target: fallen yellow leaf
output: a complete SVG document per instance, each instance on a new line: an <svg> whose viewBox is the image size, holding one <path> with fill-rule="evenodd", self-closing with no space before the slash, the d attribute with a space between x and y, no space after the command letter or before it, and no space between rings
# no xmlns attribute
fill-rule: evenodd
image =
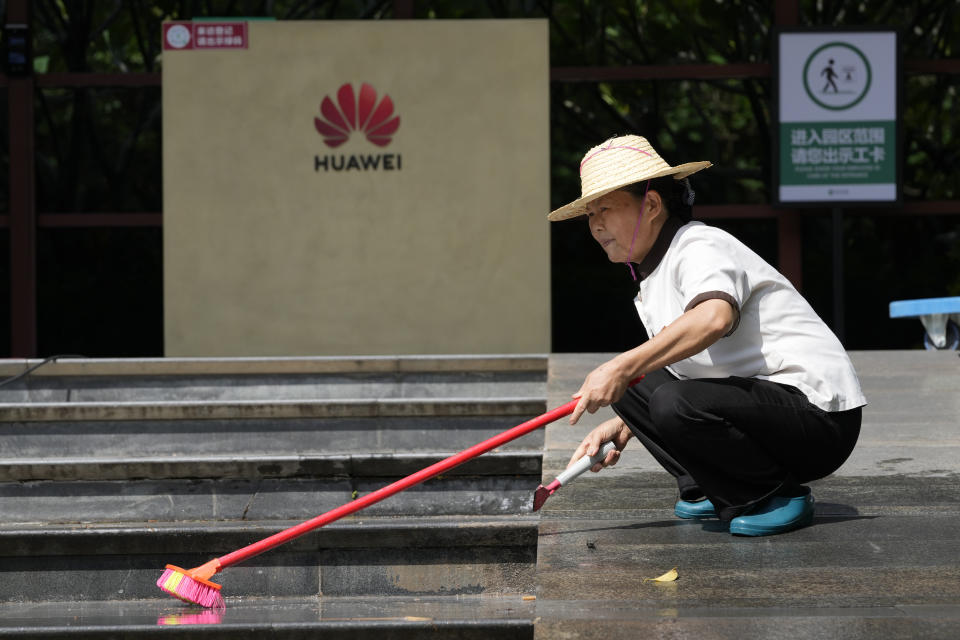
<svg viewBox="0 0 960 640"><path fill-rule="evenodd" d="M643 582L651 581L662 582L671 582L677 580L679 576L676 566L673 569L662 575L656 578L645 578Z"/></svg>

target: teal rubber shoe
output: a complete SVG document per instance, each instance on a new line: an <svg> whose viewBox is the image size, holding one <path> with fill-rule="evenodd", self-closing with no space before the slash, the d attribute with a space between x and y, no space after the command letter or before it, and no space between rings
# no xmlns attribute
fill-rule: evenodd
<svg viewBox="0 0 960 640"><path fill-rule="evenodd" d="M675 515L680 518L687 519L693 519L714 518L718 517L715 507L709 499L704 499L699 501L693 502L682 500L677 501L675 508Z"/></svg>
<svg viewBox="0 0 960 640"><path fill-rule="evenodd" d="M775 496L759 504L747 514L736 517L731 521L729 530L732 535L753 536L764 536L782 533L810 525L813 519L815 501L808 488L806 495L791 498Z"/></svg>

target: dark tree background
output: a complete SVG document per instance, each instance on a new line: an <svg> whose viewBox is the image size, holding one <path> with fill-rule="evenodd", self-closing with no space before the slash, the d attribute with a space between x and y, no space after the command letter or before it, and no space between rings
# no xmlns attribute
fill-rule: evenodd
<svg viewBox="0 0 960 640"><path fill-rule="evenodd" d="M578 164L585 150L610 136L630 132L644 134L670 163L710 159L716 166L697 175L694 183L701 205L770 202L771 84L768 79L707 81L553 82L551 88L552 205L557 207L579 195ZM550 23L551 66L608 66L656 64L769 62L774 3L763 0L662 0L657 2L426 0L411 3L416 19L547 18ZM150 356L163 354L162 230L130 227L107 229L44 228L39 230L39 354L79 353L91 356ZM38 88L35 99L37 210L42 213L162 212L160 88ZM317 20L394 18L393 1L111 0L37 0L32 4L35 72L155 72L162 69L160 34L163 20L219 16ZM922 329L916 320L889 320L886 306L895 299L960 295L960 206L954 216L875 216L851 211L845 216L846 346L851 349L916 348L922 343ZM579 223L552 224L553 350L558 351L615 351L636 345L644 335L632 308L633 285L625 266L609 264ZM960 123L956 114L959 75L914 73L903 75L904 201L960 200ZM801 26L883 26L900 28L904 59L932 60L960 56L960 4L955 0L810 0L801 3ZM830 211L803 214L803 293L825 319L832 318ZM731 220L713 222L738 236L774 265L777 261L777 234L774 220ZM0 334L9 335L9 236L0 229ZM7 213L8 144L6 91L0 95L0 213Z"/></svg>

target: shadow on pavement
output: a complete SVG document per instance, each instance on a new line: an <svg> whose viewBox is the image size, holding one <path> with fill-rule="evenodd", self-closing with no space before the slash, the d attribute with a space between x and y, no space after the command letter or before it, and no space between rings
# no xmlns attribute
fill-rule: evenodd
<svg viewBox="0 0 960 640"><path fill-rule="evenodd" d="M716 520L691 520L672 519L641 522L612 526L564 530L548 532L541 531L537 537L547 537L561 535L584 533L591 533L603 531L651 529L699 525L705 531L727 533L729 529ZM882 517L874 515L860 515L857 509L853 506L834 503L817 503L814 519L812 526L816 526L858 520L870 520Z"/></svg>

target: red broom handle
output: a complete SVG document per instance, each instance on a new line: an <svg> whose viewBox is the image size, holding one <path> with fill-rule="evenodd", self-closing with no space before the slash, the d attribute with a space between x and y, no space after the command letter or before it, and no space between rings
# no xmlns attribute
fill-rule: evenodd
<svg viewBox="0 0 960 640"><path fill-rule="evenodd" d="M572 413L580 400L574 399L536 418L532 419L493 437L373 492L309 520L218 558L219 566L218 570L258 555L307 533L367 507L406 489L410 488L482 454L544 426ZM628 383L632 386L641 380L643 375Z"/></svg>

